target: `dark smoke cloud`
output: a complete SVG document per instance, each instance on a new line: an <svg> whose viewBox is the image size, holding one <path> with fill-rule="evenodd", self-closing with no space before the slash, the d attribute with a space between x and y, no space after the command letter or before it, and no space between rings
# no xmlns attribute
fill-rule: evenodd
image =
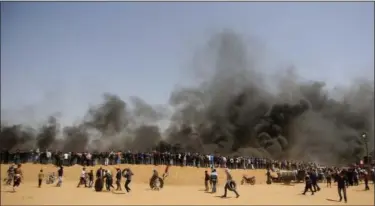
<svg viewBox="0 0 375 206"><path fill-rule="evenodd" d="M49 148L55 141L58 133L59 125L57 124L57 120L54 116L50 116L47 123L41 127L36 140L37 140L37 143L36 143L39 148Z"/></svg>
<svg viewBox="0 0 375 206"><path fill-rule="evenodd" d="M259 59L268 59L258 56L256 47L247 47L240 35L234 32L228 30L215 34L209 41L199 57L200 64L204 61L205 70L195 71L199 74L207 74L194 87L178 88L172 92L169 103L173 110L168 127L163 134L157 123L168 118L168 111L162 106L154 106L137 97L131 97L129 104L114 94L104 94L102 103L90 109L81 124L61 128L63 138L58 138L60 131L57 117L50 117L47 124L36 130L20 125L1 125L1 144L4 148L12 149L26 146L74 151L119 149L146 150L158 148L179 151L250 155L277 158L285 158L317 161L331 163L356 160L364 154L364 144L359 134L367 131L372 146L374 130L374 94L373 81L358 80L350 87L331 90L327 89L325 82L314 81L308 82L300 80L293 69L279 73L277 78L268 81L258 68L262 63ZM272 86L278 89L272 90Z"/></svg>

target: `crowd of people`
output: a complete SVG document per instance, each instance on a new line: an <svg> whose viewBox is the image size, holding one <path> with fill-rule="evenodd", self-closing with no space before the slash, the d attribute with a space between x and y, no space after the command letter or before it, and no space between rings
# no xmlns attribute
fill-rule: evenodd
<svg viewBox="0 0 375 206"><path fill-rule="evenodd" d="M124 185L127 192L131 190L129 186L133 175L131 169L127 168L122 170L115 165L122 164L140 164L167 165L163 177L159 177L156 170L153 171L153 175L151 179L155 181L159 179L163 182L168 173L169 166L176 166L211 167L211 173L205 172L205 187L208 192L210 184L212 190L212 194L216 192L217 175L216 168L225 168L225 173L227 181L223 198L227 196L227 190L233 191L239 198L235 183L230 173L230 169L267 169L267 173L268 179L271 178L270 171L299 171L304 170L304 175L305 189L303 194L310 190L312 194L320 190L318 183L322 175L327 183L327 187L330 187L332 179L337 183L340 202L343 196L346 203L347 199L346 187L359 185L360 177L365 181L365 189L369 190L368 182L371 177L374 183L375 177L374 169L370 167L366 169L362 169L356 166L348 169L341 169L334 167L320 167L316 164L311 162L289 161L272 160L263 158L236 156L206 155L198 153L175 153L152 151L154 152L133 152L129 151L123 152L89 153L90 152L78 153L71 152L67 153L46 151L41 151L37 149L32 151L17 151L12 153L5 150L1 151L0 160L2 164L6 164L13 163L8 170L8 178L6 184L10 185L13 181L13 190L19 186L22 177L21 164L31 162L38 164L55 164L59 168L57 172L58 181L56 186L61 186L64 168L65 166L82 165L83 167L77 187L84 186L90 188L94 185L94 174L93 170L87 172L85 166L105 165L103 166L113 165L117 168L114 176L110 170L106 170L101 167L96 171L95 190L100 191L105 187L109 192L113 187L113 182L114 178L117 186L116 191L122 190L121 185L121 180L123 176L126 180ZM39 171L38 178L38 185L41 187L44 177L43 169ZM49 179L55 179L54 173ZM151 186L155 183L150 183Z"/></svg>
<svg viewBox="0 0 375 206"><path fill-rule="evenodd" d="M12 162L16 164L31 162L43 164L54 164L58 166L71 166L76 164L84 166L106 165L129 164L141 164L164 165L182 166L205 167L210 167L213 165L220 167L232 169L265 169L269 167L274 167L282 169L287 169L291 170L308 167L318 167L315 163L309 162L293 161L285 160L283 161L264 158L237 156L228 156L194 153L180 153L160 152L156 151L150 152L131 152L133 151L120 152L110 151L112 152L93 153L85 152L81 153L69 152L68 153L48 151L49 150L41 151L37 149L32 151L17 151L13 153L3 150L0 155L0 162L6 164Z"/></svg>

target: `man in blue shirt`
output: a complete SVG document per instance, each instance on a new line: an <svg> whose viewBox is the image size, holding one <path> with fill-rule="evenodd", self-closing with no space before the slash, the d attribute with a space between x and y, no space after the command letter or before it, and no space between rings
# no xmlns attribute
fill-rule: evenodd
<svg viewBox="0 0 375 206"><path fill-rule="evenodd" d="M216 193L216 187L218 179L218 175L216 171L217 170L213 168L211 173L210 178L212 185L212 193Z"/></svg>

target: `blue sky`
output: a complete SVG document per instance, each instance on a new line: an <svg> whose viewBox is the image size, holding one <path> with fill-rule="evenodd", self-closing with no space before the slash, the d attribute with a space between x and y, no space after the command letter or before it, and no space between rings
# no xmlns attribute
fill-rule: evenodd
<svg viewBox="0 0 375 206"><path fill-rule="evenodd" d="M334 84L346 82L356 76L373 76L374 68L374 10L373 3L354 2L338 3L304 3L214 2L177 2L141 3L127 2L6 2L1 2L1 100L2 116L10 117L29 121L36 120L58 111L64 124L71 123L84 114L90 104L99 103L103 92L116 93L124 99L135 94L150 103L159 104L167 103L170 93L177 84L184 81L188 62L197 47L204 42L211 33L222 28L229 28L245 36L252 36L259 40L266 49L275 69L277 65L294 64L301 76L312 79L322 79Z"/></svg>

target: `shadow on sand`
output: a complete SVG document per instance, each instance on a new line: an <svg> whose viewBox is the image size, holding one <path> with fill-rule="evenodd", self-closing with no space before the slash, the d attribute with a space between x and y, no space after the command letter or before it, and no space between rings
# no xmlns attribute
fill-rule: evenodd
<svg viewBox="0 0 375 206"><path fill-rule="evenodd" d="M360 192L364 192L369 191L371 190L361 189L355 189L352 191Z"/></svg>
<svg viewBox="0 0 375 206"><path fill-rule="evenodd" d="M121 195L128 194L126 192L112 191L112 194Z"/></svg>
<svg viewBox="0 0 375 206"><path fill-rule="evenodd" d="M291 184L290 182L290 184L286 183L282 183L279 185L288 186L295 186L295 184Z"/></svg>
<svg viewBox="0 0 375 206"><path fill-rule="evenodd" d="M218 195L214 197L224 199L229 199L233 197L227 197L229 196L225 197L221 196L222 195Z"/></svg>
<svg viewBox="0 0 375 206"><path fill-rule="evenodd" d="M335 202L340 202L340 201L327 198L326 200L328 201Z"/></svg>
<svg viewBox="0 0 375 206"><path fill-rule="evenodd" d="M17 191L9 190L5 190L0 192L4 193L15 193Z"/></svg>

